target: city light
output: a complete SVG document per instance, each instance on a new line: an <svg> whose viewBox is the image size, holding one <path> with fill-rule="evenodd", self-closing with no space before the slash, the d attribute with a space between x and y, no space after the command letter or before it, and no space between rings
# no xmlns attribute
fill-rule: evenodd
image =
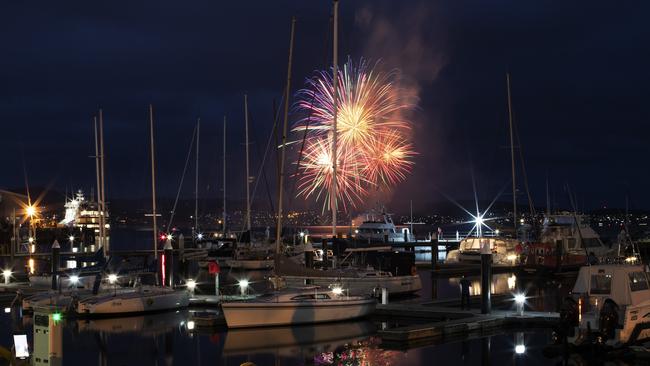
<svg viewBox="0 0 650 366"><path fill-rule="evenodd" d="M202 233L198 233L197 235L197 239L200 240L204 239L202 238L204 237Z"/></svg>
<svg viewBox="0 0 650 366"><path fill-rule="evenodd" d="M118 278L116 274L109 274L108 276L108 280L110 284L115 284L117 280L117 278Z"/></svg>
<svg viewBox="0 0 650 366"><path fill-rule="evenodd" d="M518 304L524 304L526 300L526 296L523 294L516 294L514 297L515 302Z"/></svg>
<svg viewBox="0 0 650 366"><path fill-rule="evenodd" d="M37 211L36 207L32 205L28 205L30 206L27 206L25 210L26 210L26 214L31 217L34 217L32 216L36 215Z"/></svg>

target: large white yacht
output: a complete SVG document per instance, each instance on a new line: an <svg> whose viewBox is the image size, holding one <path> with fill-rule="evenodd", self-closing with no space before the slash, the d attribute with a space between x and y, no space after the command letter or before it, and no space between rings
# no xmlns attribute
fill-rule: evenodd
<svg viewBox="0 0 650 366"><path fill-rule="evenodd" d="M378 214L370 214L366 215L366 219L358 227L355 231L357 239L363 240L367 240L371 242L383 242L387 240L387 242L410 242L414 241L414 237L412 233L410 233L408 228L398 230L394 223L390 213L382 212Z"/></svg>

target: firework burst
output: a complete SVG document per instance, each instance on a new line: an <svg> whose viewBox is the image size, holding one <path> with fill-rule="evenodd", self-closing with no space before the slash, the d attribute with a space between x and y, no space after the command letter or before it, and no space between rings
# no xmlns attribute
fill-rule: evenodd
<svg viewBox="0 0 650 366"><path fill-rule="evenodd" d="M396 72L384 73L369 67L363 60L357 66L350 59L339 72L337 128L337 197L346 209L348 203L355 207L371 190L391 186L405 179L412 166L412 159L415 153L407 138L410 133L410 123L401 118L404 111L412 106L401 98L401 91L396 84ZM321 71L307 81L308 87L298 92L296 107L307 115L295 125L293 131L307 132L305 150L299 164L299 194L307 197L314 196L317 201L324 197L324 208L328 207L329 191L332 181L331 145L334 113L333 80L331 73Z"/></svg>

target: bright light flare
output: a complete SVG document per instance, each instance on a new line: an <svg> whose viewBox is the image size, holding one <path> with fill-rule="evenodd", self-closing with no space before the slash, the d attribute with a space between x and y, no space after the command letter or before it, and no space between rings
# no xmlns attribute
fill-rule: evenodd
<svg viewBox="0 0 650 366"><path fill-rule="evenodd" d="M200 240L202 240L204 236L202 233L198 233L197 235L197 239Z"/></svg>
<svg viewBox="0 0 650 366"><path fill-rule="evenodd" d="M238 286L242 289L246 289L248 288L250 284L248 279L242 279L238 281Z"/></svg>
<svg viewBox="0 0 650 366"><path fill-rule="evenodd" d="M336 295L341 295L343 293L343 289L339 286L335 286L337 287L332 288L332 292Z"/></svg>
<svg viewBox="0 0 650 366"><path fill-rule="evenodd" d="M187 289L191 291L194 291L197 285L196 281L192 279L188 279L186 283Z"/></svg>
<svg viewBox="0 0 650 366"><path fill-rule="evenodd" d="M195 322L191 320L187 322L187 328L188 330L192 330L195 329Z"/></svg>
<svg viewBox="0 0 650 366"><path fill-rule="evenodd" d="M524 354L526 351L526 346L522 344L519 344L515 346L515 353L519 355Z"/></svg>
<svg viewBox="0 0 650 366"><path fill-rule="evenodd" d="M12 275L12 271L9 269L4 269L2 272L3 277L6 279L10 278Z"/></svg>
<svg viewBox="0 0 650 366"><path fill-rule="evenodd" d="M77 285L79 283L80 279L78 275L71 275L69 278L70 283L73 285Z"/></svg>
<svg viewBox="0 0 650 366"><path fill-rule="evenodd" d="M118 276L115 274L109 274L108 276L108 280L110 284L115 284L117 282Z"/></svg>
<svg viewBox="0 0 650 366"><path fill-rule="evenodd" d="M35 206L34 205L30 205L25 208L25 210L26 214L31 217L35 216L37 214L37 210Z"/></svg>
<svg viewBox="0 0 650 366"><path fill-rule="evenodd" d="M69 236L69 240L70 242L74 242L75 238L74 236Z"/></svg>
<svg viewBox="0 0 650 366"><path fill-rule="evenodd" d="M514 297L514 301L518 304L520 305L525 303L526 301L526 296L523 294L515 294Z"/></svg>

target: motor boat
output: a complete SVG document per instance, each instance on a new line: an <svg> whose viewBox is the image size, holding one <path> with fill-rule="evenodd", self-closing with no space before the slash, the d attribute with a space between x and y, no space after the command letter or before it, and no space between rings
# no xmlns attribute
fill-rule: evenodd
<svg viewBox="0 0 650 366"><path fill-rule="evenodd" d="M262 295L252 300L222 303L222 308L228 328L237 328L279 326L343 321L367 316L375 310L376 300L366 296L352 296L345 294L341 288L325 289L318 287L305 287L297 289L287 289Z"/></svg>
<svg viewBox="0 0 650 366"><path fill-rule="evenodd" d="M592 344L596 342L608 345L631 344L644 340L650 339L650 286L648 282L648 273L643 265L637 264L636 257L628 258L617 264L604 264L585 266L581 267L570 298L565 299L560 316L562 324L574 327L567 338L570 343L575 345Z"/></svg>
<svg viewBox="0 0 650 366"><path fill-rule="evenodd" d="M164 287L144 285L136 288L136 291L124 292L105 292L79 301L76 306L76 310L79 315L115 315L131 313L140 313L170 310L188 307L190 296L188 290L179 290L169 287Z"/></svg>
<svg viewBox="0 0 650 366"><path fill-rule="evenodd" d="M522 269L527 273L569 271L576 271L586 264L590 256L593 257L592 261L613 255L613 251L602 243L599 236L590 226L586 216L565 213L545 216L539 239L528 243L524 248L524 261Z"/></svg>
<svg viewBox="0 0 650 366"><path fill-rule="evenodd" d="M492 260L494 264L507 265L517 265L520 261L520 253L522 248L518 240L510 238L500 237L468 237L460 241L458 250L450 250L445 261L449 263L453 262L480 263L481 259L481 249L484 245L488 245L492 254Z"/></svg>
<svg viewBox="0 0 650 366"><path fill-rule="evenodd" d="M393 243L414 242L415 240L413 234L409 232L409 229L405 228L400 231L397 229L390 214L383 212L376 216L372 215L368 215L368 217L355 231L355 238L363 241L374 242L384 242Z"/></svg>

